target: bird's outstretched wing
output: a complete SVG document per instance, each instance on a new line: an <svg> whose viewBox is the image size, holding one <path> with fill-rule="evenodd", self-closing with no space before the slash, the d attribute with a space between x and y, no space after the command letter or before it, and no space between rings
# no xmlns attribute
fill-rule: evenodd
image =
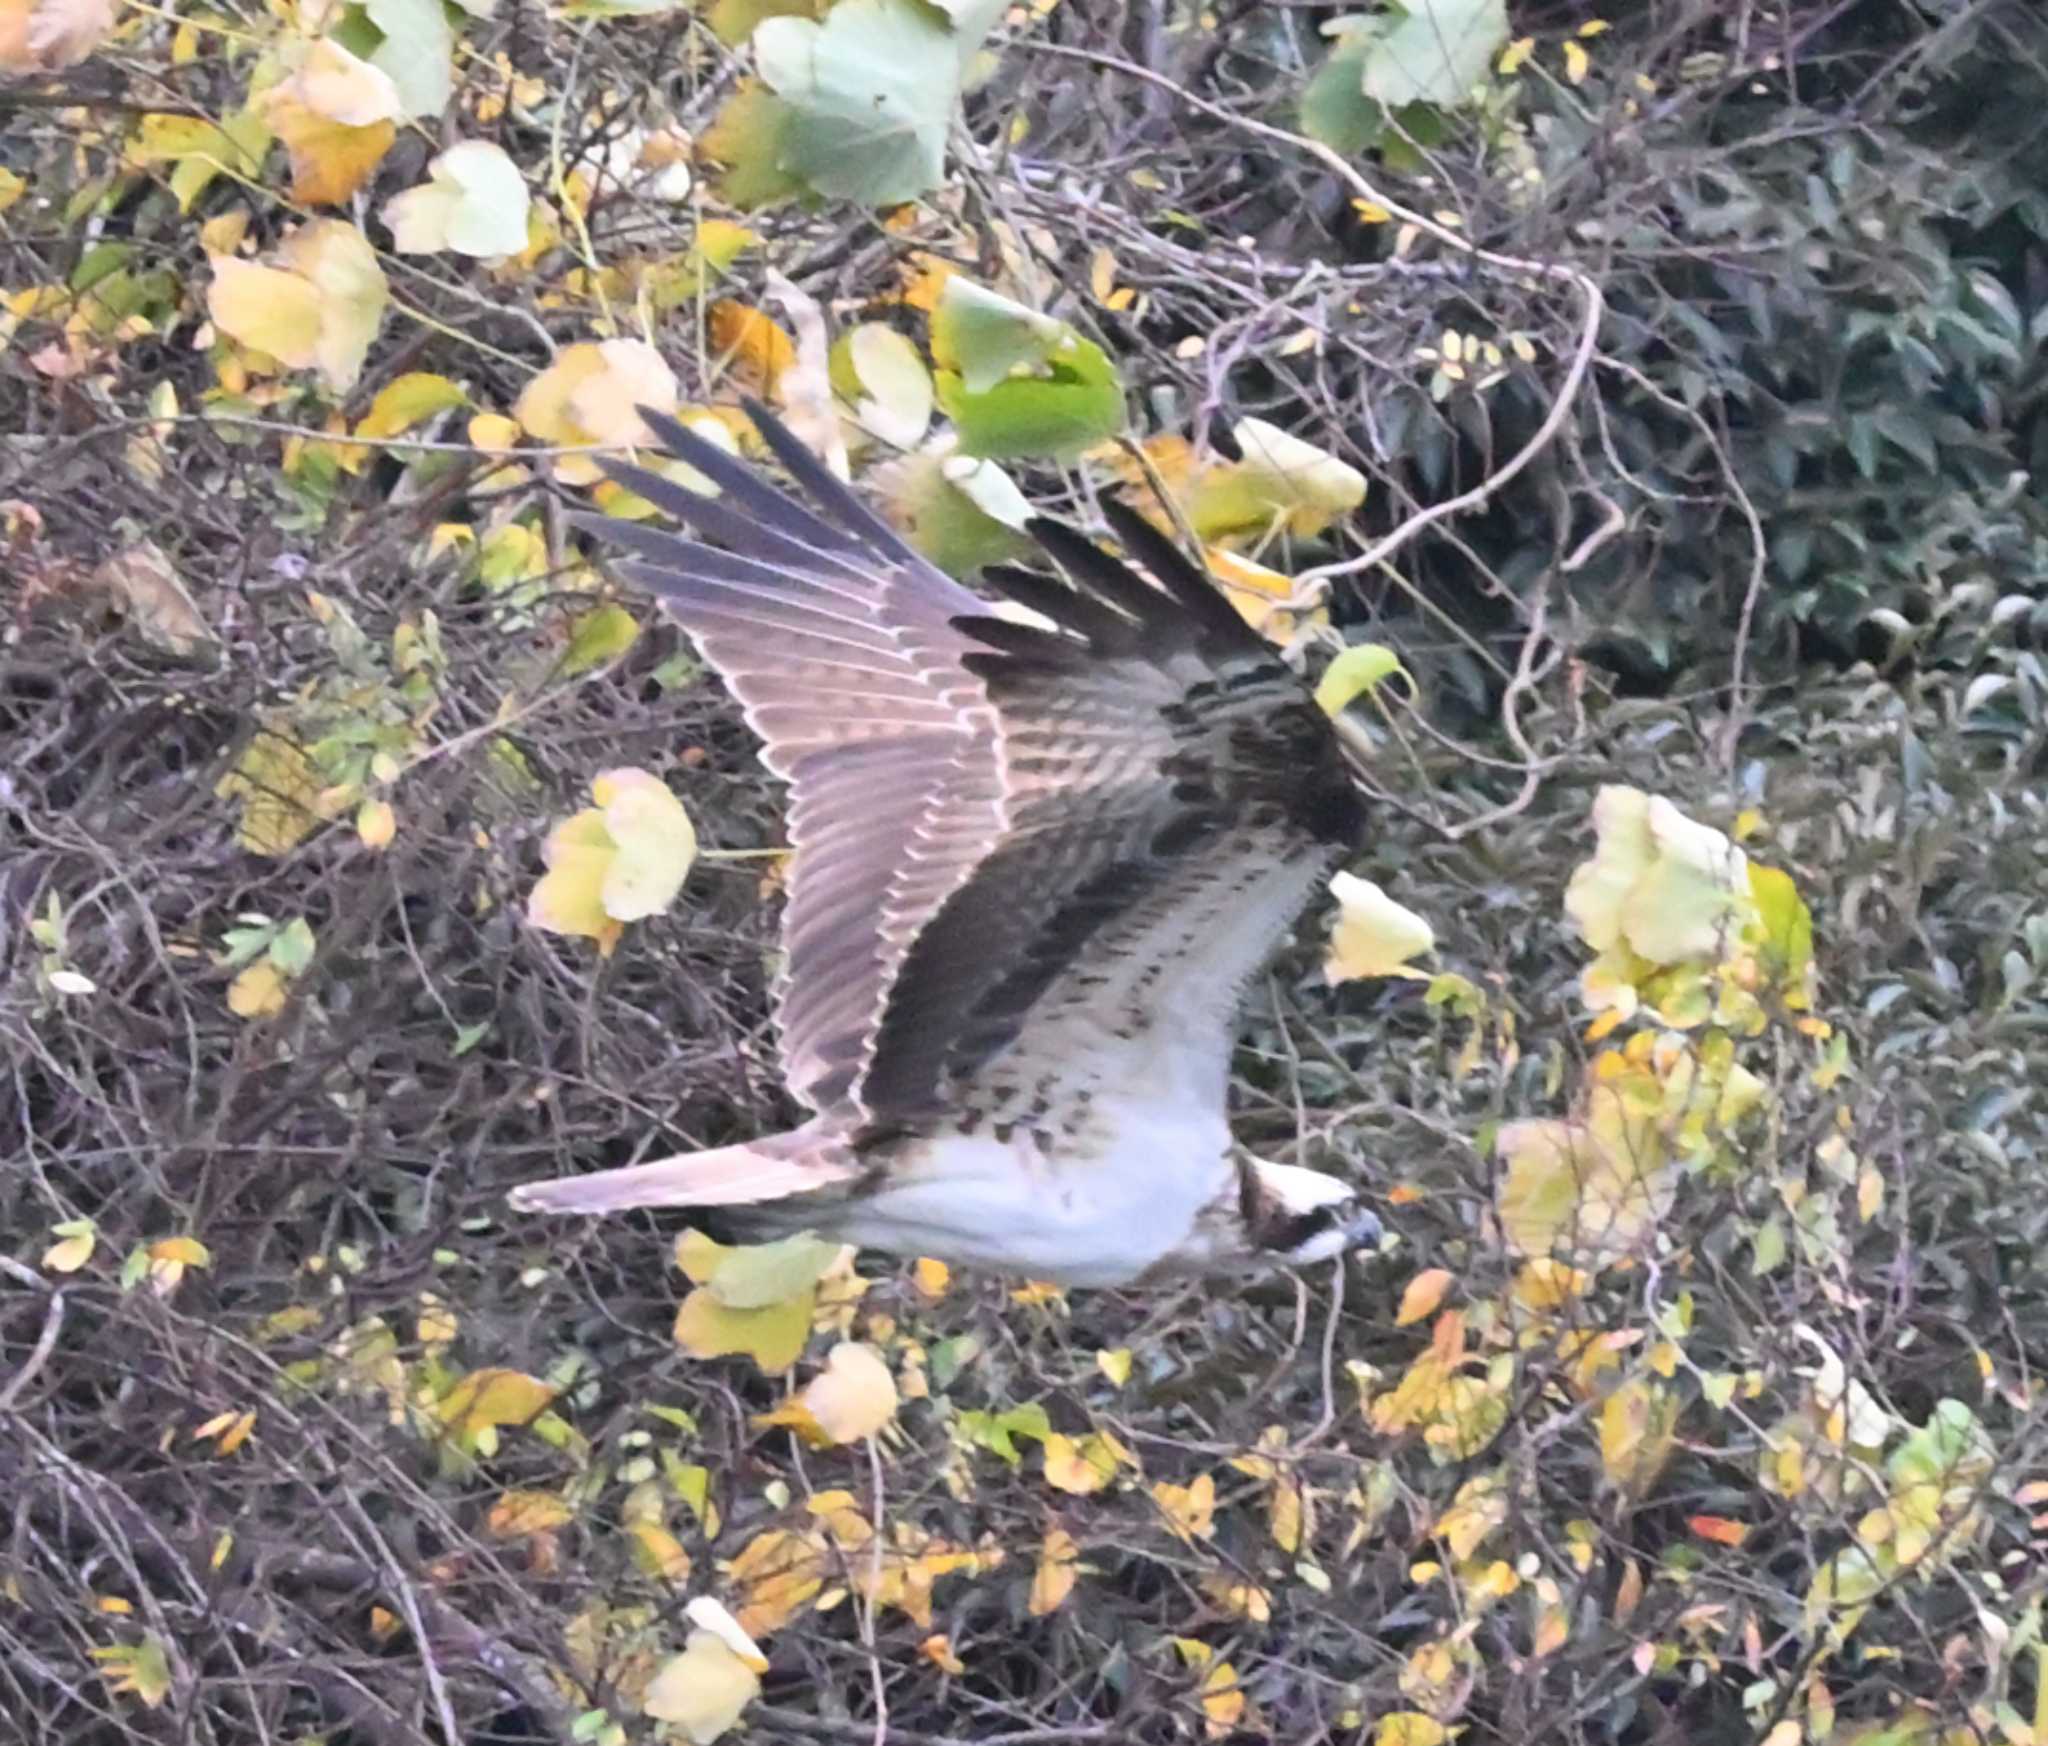
<svg viewBox="0 0 2048 1746"><path fill-rule="evenodd" d="M671 419L648 418L668 449L721 487L706 499L633 467L608 470L717 545L599 517L584 524L638 554L625 572L663 598L742 701L770 768L791 780L792 869L779 1008L791 1087L823 1113L886 1127L965 1107L1023 1120L1120 1070L1118 1040L1150 1048L1164 1019L1181 1047L1215 1057L1218 1094L1236 994L1362 817L1336 738L1304 685L1170 542L1133 513L1112 509L1120 538L1157 587L1069 527L1041 518L1029 528L1070 580L1001 569L990 580L1043 622L1009 621L911 550L761 408L748 408L764 439L818 507L816 515Z"/></svg>

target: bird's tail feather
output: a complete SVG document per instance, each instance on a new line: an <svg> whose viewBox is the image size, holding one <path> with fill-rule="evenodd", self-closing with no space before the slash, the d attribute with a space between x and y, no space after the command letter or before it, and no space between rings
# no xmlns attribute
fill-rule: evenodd
<svg viewBox="0 0 2048 1746"><path fill-rule="evenodd" d="M739 1206L784 1199L845 1182L858 1173L848 1160L834 1156L835 1148L800 1130L747 1142L579 1176L520 1184L509 1192L513 1207L526 1211L599 1215L637 1208Z"/></svg>

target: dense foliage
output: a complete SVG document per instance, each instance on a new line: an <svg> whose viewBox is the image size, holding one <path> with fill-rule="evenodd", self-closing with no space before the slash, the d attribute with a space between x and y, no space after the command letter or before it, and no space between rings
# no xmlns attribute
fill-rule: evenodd
<svg viewBox="0 0 2048 1746"><path fill-rule="evenodd" d="M2041 1075L2048 417L2048 22L2028 0L1647 0L1636 6L1449 0L1356 16L1304 5L646 4L0 5L0 1739L346 1742L693 1738L942 1741L2032 1742L2048 1734L2037 1537L2048 1319ZM1327 981L1322 918L1251 995L1235 1110L1246 1145L1368 1183L1397 1242L1349 1277L1125 1297L875 1264L737 1287L733 1260L650 1219L571 1228L506 1213L505 1185L781 1125L767 1017L780 805L729 702L640 599L611 589L566 517L599 491L583 445L630 437L634 399L659 399L752 452L738 396L763 392L949 566L1011 554L1017 495L1088 518L1104 491L1143 493L1315 673L1340 646L1384 645L1347 717L1384 771L1355 871L1432 924L1430 974ZM682 804L661 845L680 891L625 922L591 889L534 896L579 808L602 820L621 770L649 770Z"/></svg>

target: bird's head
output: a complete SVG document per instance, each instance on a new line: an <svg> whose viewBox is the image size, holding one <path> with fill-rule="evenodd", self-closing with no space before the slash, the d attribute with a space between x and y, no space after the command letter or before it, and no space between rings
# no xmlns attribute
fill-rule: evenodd
<svg viewBox="0 0 2048 1746"><path fill-rule="evenodd" d="M1245 1186L1246 1218L1256 1248L1280 1264L1300 1266L1331 1259L1356 1250L1377 1250L1383 1237L1381 1222L1349 1184L1333 1176L1300 1167L1253 1160Z"/></svg>

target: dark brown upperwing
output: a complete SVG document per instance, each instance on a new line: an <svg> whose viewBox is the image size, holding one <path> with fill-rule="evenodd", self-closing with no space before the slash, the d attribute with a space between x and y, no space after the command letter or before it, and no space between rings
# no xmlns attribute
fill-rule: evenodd
<svg viewBox="0 0 2048 1746"><path fill-rule="evenodd" d="M1188 902L1205 887L1205 860L1261 915L1256 869L1249 886L1240 859L1248 841L1273 845L1273 879L1297 890L1303 855L1354 839L1363 811L1333 733L1307 688L1172 544L1133 516L1119 527L1164 587L1153 587L1073 528L1039 519L1029 529L1074 578L1070 585L1007 570L991 579L1056 626L1039 630L987 619L958 622L989 650L964 657L1000 718L1007 825L968 878L937 907L909 947L887 997L863 1087L863 1103L877 1118L910 1121L945 1106L950 1093L1018 1041L1039 1002L1099 940L1162 937L1130 923L1146 904Z"/></svg>

